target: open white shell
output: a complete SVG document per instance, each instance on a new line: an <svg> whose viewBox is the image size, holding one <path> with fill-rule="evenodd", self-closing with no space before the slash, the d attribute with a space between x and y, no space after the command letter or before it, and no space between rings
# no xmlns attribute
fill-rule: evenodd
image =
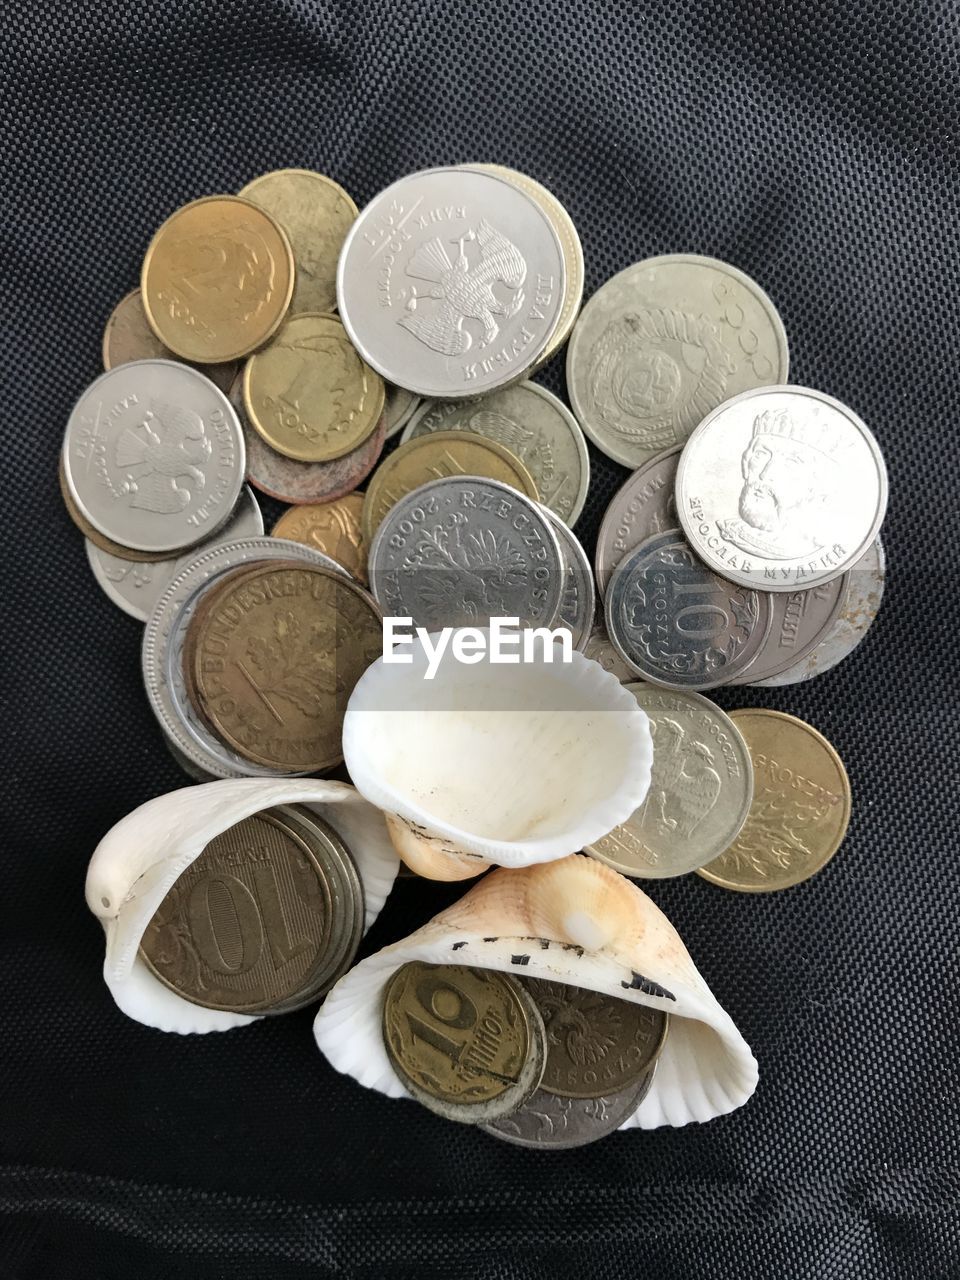
<svg viewBox="0 0 960 1280"><path fill-rule="evenodd" d="M319 1048L337 1070L351 1075L361 1084L392 1097L409 1097L385 1050L381 1026L383 990L392 973L408 961L467 965L566 983L663 1010L671 1015L670 1028L650 1092L621 1128L653 1128L709 1120L740 1107L755 1092L758 1076L757 1062L728 1014L722 1009L694 965L677 932L652 900L629 880L591 858L575 856L514 871L494 870L455 904L408 937L363 960L336 984L315 1018L314 1033Z"/></svg>
<svg viewBox="0 0 960 1280"><path fill-rule="evenodd" d="M147 926L172 885L216 836L251 815L276 805L304 804L335 828L354 857L365 894L365 930L375 921L393 885L399 863L387 833L383 816L346 783L309 779L233 779L188 787L151 799L120 820L102 839L90 860L86 882L86 900L91 911L100 919L106 934L105 981L118 1007L131 1018L151 1027L184 1034L226 1030L256 1021L254 1016L208 1009L187 1001L158 980L140 958L139 946Z"/></svg>

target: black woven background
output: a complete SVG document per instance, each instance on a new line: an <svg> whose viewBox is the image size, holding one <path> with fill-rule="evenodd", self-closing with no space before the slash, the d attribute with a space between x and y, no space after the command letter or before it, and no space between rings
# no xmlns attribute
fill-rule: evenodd
<svg viewBox="0 0 960 1280"><path fill-rule="evenodd" d="M958 9L950 2L833 0L620 4L572 0L323 4L313 0L137 0L83 5L17 0L4 6L0 236L0 377L3 552L2 880L0 884L0 1276L6 1277L469 1277L473 1280L552 1280L556 1277L957 1277L960 1273L958 1138L957 589L960 115ZM101 596L57 495L56 456L71 401L98 370L100 332L113 302L134 283L150 233L176 205L283 165L311 166L338 178L361 203L405 171L465 159L501 161L543 180L567 203L585 242L588 294L618 269L651 254L692 250L732 261L760 281L779 305L792 343L793 377L850 402L874 429L889 459L892 499L884 535L891 567L882 619L854 659L814 684L774 695L742 691L723 705L766 704L805 716L836 744L851 772L855 810L849 838L828 870L803 887L764 899L728 894L693 876L652 888L758 1056L762 1084L747 1108L703 1127L616 1136L579 1153L526 1153L364 1090L329 1070L313 1048L308 1012L227 1034L185 1040L140 1028L117 1013L101 981L102 935L82 902L85 865L99 837L132 806L186 781L167 755L140 688L138 627ZM367 946L400 936L452 897L451 890L410 881L399 886ZM593 453L595 485L580 528L587 543L622 472ZM542 379L562 390L561 360Z"/></svg>

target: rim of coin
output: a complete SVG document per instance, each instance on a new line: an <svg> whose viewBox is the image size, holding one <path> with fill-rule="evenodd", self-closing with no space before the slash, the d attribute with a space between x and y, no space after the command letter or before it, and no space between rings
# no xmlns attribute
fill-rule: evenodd
<svg viewBox="0 0 960 1280"><path fill-rule="evenodd" d="M205 196L189 202L173 211L154 233L143 260L140 281L143 305L150 326L162 342L175 354L200 364L217 364L242 359L268 342L280 326L289 308L295 283L295 266L292 248L286 232L272 216L253 202L238 196L225 193ZM154 305L161 298L153 299L151 274L156 269L156 260L174 225L202 206L215 203L225 203L234 208L238 206L254 213L268 224L271 234L275 235L286 270L283 284L271 309L267 310L265 305L271 296L269 292L264 302L264 319L256 330L241 341L224 342L224 349L211 352L199 346L187 349L165 325L162 308ZM270 254L271 260L277 265L277 260Z"/></svg>
<svg viewBox="0 0 960 1280"><path fill-rule="evenodd" d="M729 682L731 686L759 684L765 678L774 677L801 662L815 649L828 634L841 611L849 589L849 574L854 570L849 570L839 577L817 586L789 593L779 592L772 596L772 624L766 642L746 671ZM794 646L785 656L781 649L781 640L792 633ZM817 623L815 612L824 599L828 607ZM791 613L791 605L796 605L800 613ZM810 628L808 614L812 616L814 625ZM809 611L805 606L809 600Z"/></svg>
<svg viewBox="0 0 960 1280"><path fill-rule="evenodd" d="M718 868L734 857L737 841L710 863L697 869L696 874L716 885L736 892L753 893L774 892L801 884L821 871L832 859L842 844L848 831L852 808L852 794L848 774L840 756L831 743L813 726L796 716L765 708L744 708L729 712L730 717L739 728L753 756L749 734L744 727L751 719L776 722L808 736L822 751L839 776L841 791L837 798L842 804L839 826L826 845L826 851L819 853L814 865L800 868L799 874L791 875L776 883L738 881ZM787 836L779 850L774 845L775 834L766 830L763 841L765 853L775 860L788 850L795 852L798 846ZM776 766L787 770L791 775L788 787L795 790L797 773L788 766L768 758L764 766L769 770ZM809 792L803 792L801 803L809 808ZM750 827L749 814L738 841ZM755 803L768 803L762 796L755 793ZM754 761L755 776L762 772ZM806 778L807 785L822 786ZM755 864L751 865L756 875Z"/></svg>
<svg viewBox="0 0 960 1280"><path fill-rule="evenodd" d="M602 600L605 595L611 574L622 559L649 537L680 525L676 516L674 496L676 469L683 446L677 445L653 456L633 472L613 495L602 518L597 535L594 560L598 592ZM658 525L627 545L626 541L631 535L631 527L639 515L644 513L653 505L651 522ZM641 503L639 513L635 509L638 499Z"/></svg>
<svg viewBox="0 0 960 1280"><path fill-rule="evenodd" d="M420 406L422 398L414 393L390 383L385 383L385 402L384 413L386 438L391 439L404 429L412 416Z"/></svg>
<svg viewBox="0 0 960 1280"><path fill-rule="evenodd" d="M564 585L555 625L562 625L570 631L573 649L582 652L589 641L596 609L596 597L592 569L584 548L573 532L553 510L541 503L541 507L546 514L559 544Z"/></svg>
<svg viewBox="0 0 960 1280"><path fill-rule="evenodd" d="M71 521L89 543L108 554L132 563L150 564L163 562L170 558L168 553L153 553L139 552L115 542L108 538L87 521L77 506L68 485L61 452L59 460L58 475L61 495L65 509Z"/></svg>
<svg viewBox="0 0 960 1280"><path fill-rule="evenodd" d="M109 316L104 329L101 346L102 363L105 371L135 360L150 358L177 360L176 354L166 347L151 329L143 305L141 288L137 286L122 297L115 305ZM143 329L156 350L154 355L141 353L120 361L113 359L114 336L122 324L134 319L142 320ZM239 371L239 362L234 361L218 364L207 364L197 369L209 378L226 394ZM132 309L134 316L127 315Z"/></svg>

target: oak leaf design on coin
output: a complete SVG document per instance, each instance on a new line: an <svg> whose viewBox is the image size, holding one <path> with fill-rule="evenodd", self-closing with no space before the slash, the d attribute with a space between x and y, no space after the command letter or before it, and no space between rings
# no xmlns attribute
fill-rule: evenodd
<svg viewBox="0 0 960 1280"><path fill-rule="evenodd" d="M197 490L205 487L205 476L201 466L213 453L201 415L181 407L153 399L146 414L137 427L142 429L142 435L134 428L125 428L115 441L115 464L126 473L118 492L127 496L129 506L164 514L182 511L189 504L192 494L183 482L191 481Z"/></svg>
<svg viewBox="0 0 960 1280"><path fill-rule="evenodd" d="M325 709L324 695L343 692L343 681L330 668L329 659L336 646L334 628L314 624L305 635L299 619L292 611L280 612L274 620L273 639L251 634L247 643L246 657L261 675L257 687L262 695L269 695L289 701L308 717L318 717Z"/></svg>

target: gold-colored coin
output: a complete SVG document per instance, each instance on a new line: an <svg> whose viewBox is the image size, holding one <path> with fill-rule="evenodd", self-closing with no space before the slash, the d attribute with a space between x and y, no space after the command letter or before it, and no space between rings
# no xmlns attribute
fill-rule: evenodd
<svg viewBox="0 0 960 1280"><path fill-rule="evenodd" d="M306 169L284 169L267 173L249 182L238 194L270 213L287 234L292 246L296 267L296 282L290 309L291 315L307 312L329 312L336 308L336 273L339 256L346 234L359 213L356 205L344 189L328 177Z"/></svg>
<svg viewBox="0 0 960 1280"><path fill-rule="evenodd" d="M469 1123L484 1123L517 1110L536 1088L543 1073L546 1043L543 1024L530 997L512 977L497 972L452 965L432 965L412 961L395 972L384 991L383 1032L387 1054L407 1090L427 1107L449 1119Z"/></svg>
<svg viewBox="0 0 960 1280"><path fill-rule="evenodd" d="M334 559L365 585L367 581L367 546L362 536L361 519L364 497L362 493L352 492L328 503L294 506L282 515L272 531L272 536L290 540L315 548Z"/></svg>
<svg viewBox="0 0 960 1280"><path fill-rule="evenodd" d="M106 324L102 342L102 358L105 371L125 363L145 359L180 360L178 356L160 341L149 325L143 305L141 289L137 288L128 293L115 307ZM218 386L224 393L228 392L239 371L237 361L194 366Z"/></svg>
<svg viewBox="0 0 960 1280"><path fill-rule="evenodd" d="M141 280L143 306L152 331L169 349L185 360L205 364L241 359L266 343L278 329L289 307L295 280L293 253L285 232L269 214L251 202L232 196L210 196L189 203L172 214L156 232L144 258Z"/></svg>
<svg viewBox="0 0 960 1280"><path fill-rule="evenodd" d="M372 434L380 422L384 403L384 381L361 360L339 321L333 316L313 313L294 316L285 323L270 346L247 361L243 379L244 404L251 424L271 448L294 460L325 463L352 452Z"/></svg>
<svg viewBox="0 0 960 1280"><path fill-rule="evenodd" d="M382 653L382 616L374 601L359 585L338 572L318 566L261 564L217 594L215 605L190 624L191 639L196 693L204 716L220 738L253 762L281 772L311 772L327 768L342 760L342 723L348 699L362 673Z"/></svg>
<svg viewBox="0 0 960 1280"><path fill-rule="evenodd" d="M149 563L169 559L170 552L147 553L129 548L106 537L87 520L77 506L67 482L62 454L58 466L58 475L61 494L67 513L74 524L86 538L101 550L119 558L138 563Z"/></svg>
<svg viewBox="0 0 960 1280"><path fill-rule="evenodd" d="M746 892L769 892L797 885L819 871L839 848L848 827L851 808L851 792L848 776L836 751L818 731L792 715L764 709L746 709L729 713L749 747L755 777L752 807L738 838L724 853L697 871L701 876L725 888Z"/></svg>
<svg viewBox="0 0 960 1280"><path fill-rule="evenodd" d="M427 482L447 476L461 475L493 479L507 484L535 501L540 501L536 485L529 471L515 455L497 442L462 431L438 431L408 440L383 461L368 484L362 515L363 536L369 546L377 529L389 510L404 496Z"/></svg>

